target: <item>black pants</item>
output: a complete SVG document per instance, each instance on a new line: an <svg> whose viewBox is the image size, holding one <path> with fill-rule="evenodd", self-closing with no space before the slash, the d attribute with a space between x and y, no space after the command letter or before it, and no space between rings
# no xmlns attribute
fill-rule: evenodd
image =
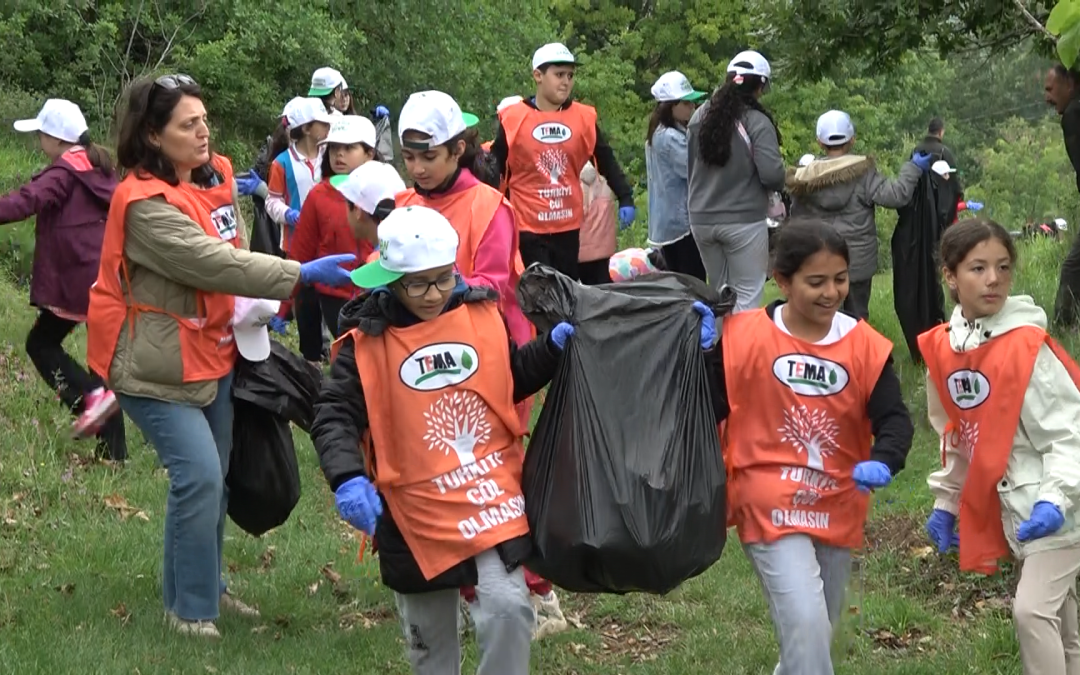
<svg viewBox="0 0 1080 675"><path fill-rule="evenodd" d="M579 276L579 266L578 259L580 244L580 230L574 230L555 234L541 235L522 231L519 236L519 248L523 263L527 267L532 264L538 262L553 268L565 275L577 280Z"/></svg>
<svg viewBox="0 0 1080 675"><path fill-rule="evenodd" d="M872 278L867 280L857 281L853 280L849 282L849 292L842 306L843 310L861 319L868 321L869 317L869 305L872 289Z"/></svg>
<svg viewBox="0 0 1080 675"><path fill-rule="evenodd" d="M1074 237L1073 242L1061 266L1060 276L1054 311L1054 324L1060 328L1075 328L1078 323L1078 305L1080 305L1080 234Z"/></svg>
<svg viewBox="0 0 1080 675"><path fill-rule="evenodd" d="M320 294L312 287L303 285L296 295L293 308L299 339L300 352L306 360L317 363L321 361L323 356L323 334L322 329L323 317L320 305Z"/></svg>
<svg viewBox="0 0 1080 675"><path fill-rule="evenodd" d="M598 285L611 283L609 268L610 268L610 258L606 258L597 260L578 263L578 269L581 283L587 285Z"/></svg>
<svg viewBox="0 0 1080 675"><path fill-rule="evenodd" d="M675 242L661 247L661 251L668 271L684 274L695 277L702 281L706 281L706 271L694 238L691 233Z"/></svg>
<svg viewBox="0 0 1080 675"><path fill-rule="evenodd" d="M332 336L336 339L340 337L343 332L339 327L339 317L341 310L348 301L347 299L323 294L319 294L318 297L322 316Z"/></svg>
<svg viewBox="0 0 1080 675"><path fill-rule="evenodd" d="M100 378L88 372L63 350L63 341L80 324L59 317L47 310L41 309L37 319L27 336L25 347L27 353L42 378L58 395L62 403L76 416L81 415L85 406L85 395L100 387L106 386ZM126 440L122 413L117 412L105 423L98 435L97 454L117 461L126 460Z"/></svg>

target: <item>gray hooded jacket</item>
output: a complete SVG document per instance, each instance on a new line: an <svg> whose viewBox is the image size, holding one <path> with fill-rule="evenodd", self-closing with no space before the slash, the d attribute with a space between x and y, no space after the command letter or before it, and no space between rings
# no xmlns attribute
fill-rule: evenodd
<svg viewBox="0 0 1080 675"><path fill-rule="evenodd" d="M904 164L897 179L891 180L877 172L873 158L856 155L845 155L840 157L814 160L811 164L788 172L787 188L792 199L791 218L817 218L831 224L848 243L850 258L849 273L852 281L863 281L872 278L877 269L878 257L878 240L875 216L875 206L900 210L909 203L922 171L910 161Z"/></svg>

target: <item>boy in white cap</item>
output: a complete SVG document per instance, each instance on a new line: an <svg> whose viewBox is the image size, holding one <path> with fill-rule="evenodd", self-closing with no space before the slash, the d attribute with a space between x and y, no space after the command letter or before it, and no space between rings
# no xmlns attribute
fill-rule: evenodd
<svg viewBox="0 0 1080 675"><path fill-rule="evenodd" d="M842 309L858 318L868 319L872 280L878 265L878 236L875 217L875 207L901 209L910 202L920 176L930 168L931 155L918 153L901 168L898 178L892 180L879 173L872 158L851 153L856 137L855 128L848 113L832 110L821 115L817 121L816 136L825 156L789 174L787 188L792 197L791 219L804 217L821 219L829 223L843 236L849 248L849 292Z"/></svg>
<svg viewBox="0 0 1080 675"><path fill-rule="evenodd" d="M520 564L533 552L521 489L522 431L513 404L537 392L550 381L574 327L562 322L546 335L518 348L509 337L492 290L465 286L455 271L458 233L440 213L419 205L396 209L378 227L380 259L354 271L353 281L373 293L347 305L341 316L350 329L337 343L331 372L320 393L311 435L342 518L375 539L383 583L394 591L413 672L422 675L456 672L461 660L458 615L460 586L475 586L478 601L472 610L479 651L478 675L527 675L534 615Z"/></svg>
<svg viewBox="0 0 1080 675"><path fill-rule="evenodd" d="M633 193L612 150L598 127L596 109L571 99L576 67L574 55L561 43L550 43L537 49L532 60L532 73L536 88L535 96L504 108L499 113L499 127L491 151L496 168L507 187L509 198L519 218L521 256L526 266L538 261L574 278L578 278L578 257L583 195L578 178L585 164L595 157L595 165L618 199L620 227L628 227L635 218Z"/></svg>
<svg viewBox="0 0 1080 675"><path fill-rule="evenodd" d="M378 258L377 226L395 209L394 197L407 188L394 166L376 161L365 163L347 175L340 175L332 177L329 183L342 194L347 204L347 215L353 235L359 240L372 243L372 253L364 259L365 264L372 262Z"/></svg>

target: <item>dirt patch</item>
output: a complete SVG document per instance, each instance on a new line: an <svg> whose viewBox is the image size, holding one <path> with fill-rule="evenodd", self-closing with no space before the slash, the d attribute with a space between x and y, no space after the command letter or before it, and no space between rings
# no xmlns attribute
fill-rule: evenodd
<svg viewBox="0 0 1080 675"><path fill-rule="evenodd" d="M643 663L657 660L664 650L678 638L679 628L673 624L657 623L642 621L624 622L612 619L606 619L595 628L602 641L602 648L598 657L600 661Z"/></svg>
<svg viewBox="0 0 1080 675"><path fill-rule="evenodd" d="M894 589L899 587L904 594L918 598L928 607L948 614L957 619L971 618L977 614L988 612L1007 614L1010 610L1018 576L1018 568L1009 562L1003 562L999 573L988 576L960 572L955 551L947 555L941 555L930 545L923 527L923 519L919 516L895 515L870 522L867 529L867 550L870 556L891 555L897 562L895 569L891 570L888 579L889 586ZM873 584L882 582L872 573L867 575L868 582Z"/></svg>

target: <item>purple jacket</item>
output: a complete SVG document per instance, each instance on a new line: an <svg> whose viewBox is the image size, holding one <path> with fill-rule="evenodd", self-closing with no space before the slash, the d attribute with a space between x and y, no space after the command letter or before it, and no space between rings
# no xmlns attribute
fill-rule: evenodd
<svg viewBox="0 0 1080 675"><path fill-rule="evenodd" d="M55 307L70 313L83 315L87 313L89 288L96 281L104 232L110 201L117 184L116 178L94 168L81 148L74 148L33 177L30 183L0 199L0 224L20 221L36 215L35 246L30 294L30 304L41 307Z"/></svg>

